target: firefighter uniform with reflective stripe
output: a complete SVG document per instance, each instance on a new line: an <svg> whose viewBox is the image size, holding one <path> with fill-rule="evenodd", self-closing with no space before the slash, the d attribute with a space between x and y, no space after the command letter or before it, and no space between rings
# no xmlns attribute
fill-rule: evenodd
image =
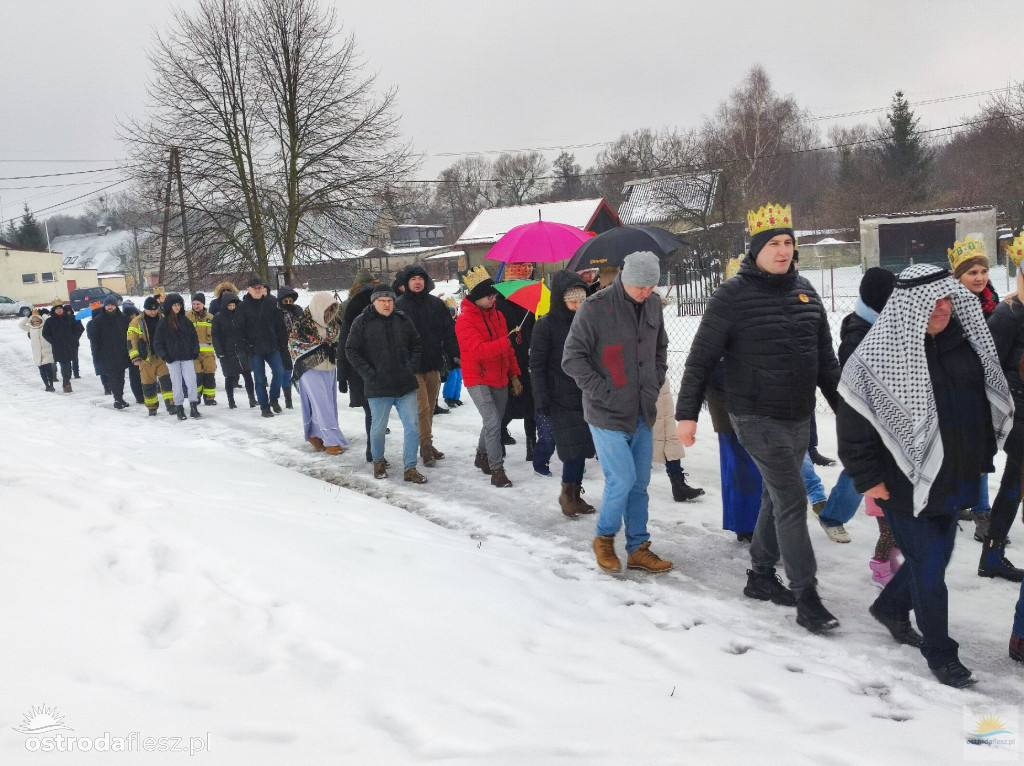
<svg viewBox="0 0 1024 766"><path fill-rule="evenodd" d="M173 409L173 397L170 377L166 363L156 355L153 349L149 328L145 320L145 312L132 319L127 332L127 342L129 357L134 365L137 361L143 388L144 402L147 408L153 411L157 410L159 402L158 394L160 393L169 411Z"/></svg>
<svg viewBox="0 0 1024 766"><path fill-rule="evenodd" d="M212 321L213 315L204 308L201 313L193 310L186 312L186 317L192 322L198 335L200 347L200 354L194 363L197 381L198 394L203 398L206 404L215 404L215 374L217 370L216 356L212 338Z"/></svg>

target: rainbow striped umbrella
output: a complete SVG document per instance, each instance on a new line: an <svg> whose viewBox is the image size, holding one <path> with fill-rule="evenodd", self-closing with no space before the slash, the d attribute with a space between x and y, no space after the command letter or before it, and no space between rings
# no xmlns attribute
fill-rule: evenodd
<svg viewBox="0 0 1024 766"><path fill-rule="evenodd" d="M495 289L512 302L526 309L539 317L548 312L550 308L550 290L543 282L531 280L514 280L505 282L499 282L494 285Z"/></svg>

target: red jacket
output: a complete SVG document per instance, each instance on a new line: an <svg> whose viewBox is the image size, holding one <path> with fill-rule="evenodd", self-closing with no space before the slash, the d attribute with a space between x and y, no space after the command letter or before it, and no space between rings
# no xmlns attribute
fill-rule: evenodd
<svg viewBox="0 0 1024 766"><path fill-rule="evenodd" d="M481 384L499 388L507 386L512 376L519 376L521 372L509 339L506 323L503 314L494 308L484 311L466 297L462 303L460 312L455 328L459 345L463 382L467 387Z"/></svg>

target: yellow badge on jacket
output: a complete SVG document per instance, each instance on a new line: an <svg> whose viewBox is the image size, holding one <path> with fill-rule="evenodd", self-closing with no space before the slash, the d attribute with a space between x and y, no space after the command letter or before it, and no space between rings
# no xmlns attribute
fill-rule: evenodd
<svg viewBox="0 0 1024 766"><path fill-rule="evenodd" d="M798 296L801 302L808 303L809 301L809 297L805 294L802 293Z"/></svg>

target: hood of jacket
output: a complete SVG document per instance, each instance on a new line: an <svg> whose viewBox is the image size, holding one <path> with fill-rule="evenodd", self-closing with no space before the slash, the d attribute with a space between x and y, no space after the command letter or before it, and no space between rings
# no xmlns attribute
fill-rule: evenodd
<svg viewBox="0 0 1024 766"><path fill-rule="evenodd" d="M424 278L425 282L425 286L423 291L419 295L430 294L435 288L435 283L425 269L425 268L418 264L412 264L404 269L396 278L395 282L396 286L400 284L405 287L405 294L412 296L416 294L409 291L408 286L409 279L414 276L420 276Z"/></svg>
<svg viewBox="0 0 1024 766"><path fill-rule="evenodd" d="M290 297L297 301L298 297L298 292L289 286L282 286L277 291L277 299L279 302L285 298Z"/></svg>
<svg viewBox="0 0 1024 766"><path fill-rule="evenodd" d="M551 293L550 300L550 315L571 322L574 312L567 307L564 301L564 292L573 287L578 287L587 291L587 284L576 272L565 270L561 270L552 275L550 289Z"/></svg>
<svg viewBox="0 0 1024 766"><path fill-rule="evenodd" d="M185 302L181 294L174 293L168 293L163 301L162 308L163 312L166 316L172 312L172 307L176 302L182 306L182 314L184 313L185 307Z"/></svg>
<svg viewBox="0 0 1024 766"><path fill-rule="evenodd" d="M219 296L222 308L226 309L228 305L232 303L239 304L241 300L236 292L232 290L228 290L221 293Z"/></svg>
<svg viewBox="0 0 1024 766"><path fill-rule="evenodd" d="M214 296L221 299L226 292L234 293L237 297L238 289L232 282L227 281L218 284L214 290Z"/></svg>

